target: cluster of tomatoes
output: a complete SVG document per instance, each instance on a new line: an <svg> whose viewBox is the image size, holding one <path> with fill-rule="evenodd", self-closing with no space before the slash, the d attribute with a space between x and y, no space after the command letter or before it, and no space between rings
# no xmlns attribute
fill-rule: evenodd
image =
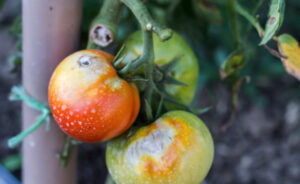
<svg viewBox="0 0 300 184"><path fill-rule="evenodd" d="M141 127L131 126L136 120L140 110L140 93L135 83L127 81L118 76L117 72L113 65L114 56L99 50L83 50L74 53L67 57L58 65L52 76L49 86L49 102L52 113L59 127L68 135L82 142L101 142L109 140L106 155L107 166L114 180L119 184L142 184L146 183L153 184L199 184L207 174L211 166L214 152L213 141L209 131L201 120L192 113L174 109L176 106L165 104L169 110L150 125ZM156 36L153 37L155 62L158 66L164 65L176 57L183 56L170 73L172 77L186 84L185 86L166 84L166 91L181 103L189 105L195 93L198 74L198 67L197 60L192 50L178 34L174 33L171 39L165 42L160 42ZM142 37L141 32L136 32L125 41L125 48L122 52L124 64L132 61L142 54Z"/></svg>

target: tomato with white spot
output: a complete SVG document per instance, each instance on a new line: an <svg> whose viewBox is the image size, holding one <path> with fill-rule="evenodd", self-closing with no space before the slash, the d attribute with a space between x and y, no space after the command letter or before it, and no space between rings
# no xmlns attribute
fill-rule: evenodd
<svg viewBox="0 0 300 184"><path fill-rule="evenodd" d="M116 183L121 184L199 184L207 174L212 164L214 153L214 144L210 132L202 121L196 116L191 113L183 111L170 111L162 116L152 124L138 129L133 128L122 135L110 141L107 147L106 156L106 161L109 172Z"/></svg>
<svg viewBox="0 0 300 184"><path fill-rule="evenodd" d="M85 142L97 142L104 141L119 135L128 129L134 122L138 114L140 106L140 102L138 90L134 83L129 83L118 76L116 70L112 67L113 56L105 52L97 50L83 50L72 54L63 60L56 68L50 80L48 92L48 99L53 116L61 129L70 136L78 140Z"/></svg>

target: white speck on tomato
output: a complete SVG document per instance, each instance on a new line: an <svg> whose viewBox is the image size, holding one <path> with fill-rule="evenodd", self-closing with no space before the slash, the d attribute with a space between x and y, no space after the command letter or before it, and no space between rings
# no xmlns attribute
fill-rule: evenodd
<svg viewBox="0 0 300 184"><path fill-rule="evenodd" d="M61 109L64 110L66 109L66 105L63 105Z"/></svg>

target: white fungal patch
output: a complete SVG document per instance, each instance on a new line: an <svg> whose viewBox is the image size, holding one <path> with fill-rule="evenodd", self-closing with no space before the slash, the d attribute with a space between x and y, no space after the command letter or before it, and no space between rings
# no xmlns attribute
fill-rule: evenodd
<svg viewBox="0 0 300 184"><path fill-rule="evenodd" d="M91 61L91 57L89 56L84 56L80 58L79 61L80 66L86 67L90 65L91 63L90 59Z"/></svg>
<svg viewBox="0 0 300 184"><path fill-rule="evenodd" d="M74 123L72 122L69 124L74 125Z"/></svg>
<svg viewBox="0 0 300 184"><path fill-rule="evenodd" d="M53 107L53 110L57 109L56 108L55 104Z"/></svg>
<svg viewBox="0 0 300 184"><path fill-rule="evenodd" d="M63 105L61 109L62 110L64 111L66 109L66 105Z"/></svg>
<svg viewBox="0 0 300 184"><path fill-rule="evenodd" d="M69 123L67 123L65 124L69 127L70 126Z"/></svg>
<svg viewBox="0 0 300 184"><path fill-rule="evenodd" d="M172 144L175 133L175 130L169 125L165 123L161 120L157 120L156 122L159 128L154 130L145 137L134 142L129 146L126 152L126 157L125 157L129 163L135 166L137 166L139 162L141 156L146 155L148 155L155 159L160 160L163 155L164 151Z"/></svg>
<svg viewBox="0 0 300 184"><path fill-rule="evenodd" d="M77 122L79 123L77 124L82 125L82 122L80 121Z"/></svg>
<svg viewBox="0 0 300 184"><path fill-rule="evenodd" d="M108 72L109 67L110 67L108 63L103 60L92 53L87 52L83 54L78 58L78 65L77 65L80 70L84 72L84 78L81 78L81 80L83 80L87 82L87 84L91 83L91 82L99 80L97 79Z"/></svg>
<svg viewBox="0 0 300 184"><path fill-rule="evenodd" d="M116 77L117 78L112 78L112 79L110 78L105 81L105 84L108 85L111 90L115 90L120 88L122 83L122 80L120 78Z"/></svg>
<svg viewBox="0 0 300 184"><path fill-rule="evenodd" d="M71 111L69 112L72 117L73 113L73 112Z"/></svg>
<svg viewBox="0 0 300 184"><path fill-rule="evenodd" d="M97 111L94 109L92 109L91 112L94 113Z"/></svg>

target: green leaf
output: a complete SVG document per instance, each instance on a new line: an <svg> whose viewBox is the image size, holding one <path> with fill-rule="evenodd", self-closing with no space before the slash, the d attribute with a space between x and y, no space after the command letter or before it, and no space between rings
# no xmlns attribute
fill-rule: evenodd
<svg viewBox="0 0 300 184"><path fill-rule="evenodd" d="M162 70L166 73L168 72L175 67L178 62L182 59L183 55L179 56L173 59L169 62L161 67Z"/></svg>
<svg viewBox="0 0 300 184"><path fill-rule="evenodd" d="M274 36L281 26L283 22L284 16L285 4L285 0L272 0L270 5L268 17L269 17L265 27L265 30L263 38L259 45L263 45L267 43L268 41L272 39L273 35Z"/></svg>
<svg viewBox="0 0 300 184"><path fill-rule="evenodd" d="M167 76L165 76L165 78L164 82L168 84L172 84L182 86L188 86L188 85L178 80L173 77Z"/></svg>
<svg viewBox="0 0 300 184"><path fill-rule="evenodd" d="M239 71L244 65L245 61L245 58L244 53L242 49L238 49L231 53L227 59L226 59L221 68L221 78L224 79L235 72Z"/></svg>
<svg viewBox="0 0 300 184"><path fill-rule="evenodd" d="M299 80L300 80L300 49L299 44L295 38L288 34L283 34L278 37L278 48L280 52L283 56L281 59L287 72L294 76L295 77Z"/></svg>
<svg viewBox="0 0 300 184"><path fill-rule="evenodd" d="M204 107L206 108L191 108L191 112L193 112L195 114L200 115L205 113L211 110L213 108L209 107Z"/></svg>

